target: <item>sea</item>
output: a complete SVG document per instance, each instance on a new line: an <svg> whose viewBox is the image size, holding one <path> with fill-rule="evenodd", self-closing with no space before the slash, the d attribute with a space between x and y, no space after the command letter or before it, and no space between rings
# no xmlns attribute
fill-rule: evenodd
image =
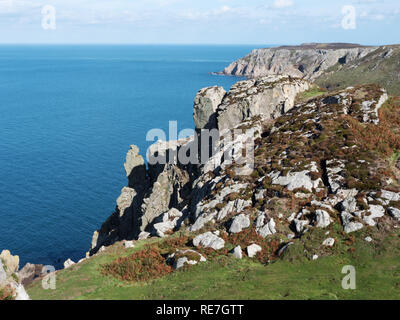
<svg viewBox="0 0 400 320"><path fill-rule="evenodd" d="M241 46L165 45L1 45L0 50L0 250L7 249L20 257L20 268L26 263L52 265L59 269L68 257L75 261L81 259L90 248L92 234L115 209L115 202L122 188L127 182L123 166L130 144L137 144L144 156L151 142L145 140L148 130L159 128L168 133L169 121L177 121L178 130L193 128L193 100L198 90L204 87L218 85L228 89L241 78L213 75L213 71L220 71L233 61L247 54L253 49L268 46L252 45Z"/></svg>

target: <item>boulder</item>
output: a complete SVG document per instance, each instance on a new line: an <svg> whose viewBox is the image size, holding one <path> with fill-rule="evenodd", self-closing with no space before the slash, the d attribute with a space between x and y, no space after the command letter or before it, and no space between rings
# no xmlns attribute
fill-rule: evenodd
<svg viewBox="0 0 400 320"><path fill-rule="evenodd" d="M347 233L351 233L362 229L363 228L363 224L358 222L350 222L344 226L344 231Z"/></svg>
<svg viewBox="0 0 400 320"><path fill-rule="evenodd" d="M364 240L367 242L371 242L374 240L369 236L367 236Z"/></svg>
<svg viewBox="0 0 400 320"><path fill-rule="evenodd" d="M308 220L304 220L294 219L293 222L294 225L297 233L301 233L304 232L304 231L309 224L309 222Z"/></svg>
<svg viewBox="0 0 400 320"><path fill-rule="evenodd" d="M243 256L241 247L239 246L238 246L234 248L232 252L234 257L238 259L242 259Z"/></svg>
<svg viewBox="0 0 400 320"><path fill-rule="evenodd" d="M257 217L256 224L256 232L265 239L267 236L275 234L276 232L275 226L276 226L274 219L272 218L267 222L265 224L266 216L266 215L262 213Z"/></svg>
<svg viewBox="0 0 400 320"><path fill-rule="evenodd" d="M229 230L230 233L239 233L244 229L248 228L250 225L250 221L249 217L243 214L240 214L234 218Z"/></svg>
<svg viewBox="0 0 400 320"><path fill-rule="evenodd" d="M325 228L329 226L330 225L332 221L330 217L329 213L323 210L316 210L316 214L315 212L316 218L316 226L320 228Z"/></svg>
<svg viewBox="0 0 400 320"><path fill-rule="evenodd" d="M313 181L309 175L308 176L309 171L303 171L301 172L291 172L289 173L285 176L281 176L277 177L272 180L272 184L276 184L280 185L285 186L287 187L289 191L294 191L292 190L303 188L311 192L313 188L317 188L319 184L319 180Z"/></svg>
<svg viewBox="0 0 400 320"><path fill-rule="evenodd" d="M76 263L70 259L67 259L64 263L64 269L66 269L70 267Z"/></svg>
<svg viewBox="0 0 400 320"><path fill-rule="evenodd" d="M383 190L381 191L381 195L380 197L389 201L396 201L394 202L400 201L400 193L397 193L385 190Z"/></svg>
<svg viewBox="0 0 400 320"><path fill-rule="evenodd" d="M215 250L219 250L225 247L225 241L221 238L211 232L207 232L197 236L193 239L193 242L194 246L198 247L211 248Z"/></svg>
<svg viewBox="0 0 400 320"><path fill-rule="evenodd" d="M133 241L124 241L124 246L127 250L129 248L134 248L135 246Z"/></svg>
<svg viewBox="0 0 400 320"><path fill-rule="evenodd" d="M261 246L257 245L258 244L253 244L247 247L247 251L248 257L252 258L256 256L257 253L262 251L262 250Z"/></svg>
<svg viewBox="0 0 400 320"><path fill-rule="evenodd" d="M400 221L400 210L396 208L392 207L388 208L388 213L394 218Z"/></svg>
<svg viewBox="0 0 400 320"><path fill-rule="evenodd" d="M149 238L150 234L149 232L143 231L139 234L138 239L139 240L144 240L148 238Z"/></svg>
<svg viewBox="0 0 400 320"><path fill-rule="evenodd" d="M326 238L328 239L324 240L322 244L325 246L329 247L333 247L333 246L335 243L335 239L333 238Z"/></svg>
<svg viewBox="0 0 400 320"><path fill-rule="evenodd" d="M181 268L186 264L190 265L194 265L198 263L198 262L202 262L207 261L205 257L199 253L193 250L187 249L189 250L181 250L175 253L171 256L169 257L174 259L173 267L175 270Z"/></svg>
<svg viewBox="0 0 400 320"><path fill-rule="evenodd" d="M166 232L172 231L177 227L179 219L183 216L182 212L174 208L173 208L166 212L164 213L159 217L155 220L159 223L155 223L153 226L156 231L156 233L159 237L163 237Z"/></svg>
<svg viewBox="0 0 400 320"><path fill-rule="evenodd" d="M341 209L344 211L348 211L346 212L352 213L356 211L357 209L357 202L355 198L353 197L348 197L343 201L341 203Z"/></svg>
<svg viewBox="0 0 400 320"><path fill-rule="evenodd" d="M370 215L366 216L366 214L363 219L367 224L371 226L375 226L376 225L376 221L375 223L374 219L383 217L385 212L385 210L382 206L378 205L370 205L370 210L369 208Z"/></svg>

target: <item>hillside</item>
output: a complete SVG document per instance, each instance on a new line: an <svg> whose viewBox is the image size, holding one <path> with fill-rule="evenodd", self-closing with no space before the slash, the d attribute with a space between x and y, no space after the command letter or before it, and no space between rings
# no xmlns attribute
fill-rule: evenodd
<svg viewBox="0 0 400 320"><path fill-rule="evenodd" d="M363 85L326 93L306 80L284 76L271 76L263 78L237 82L228 93L223 88L213 87L200 90L195 98L194 113L197 136L168 143L158 142L150 150L150 158L171 159L174 154L185 154L198 149L196 142L204 128L219 130L221 139L216 139L212 156L200 165L173 161L166 164L155 163L146 166L135 145L128 153L125 168L129 183L123 189L115 211L99 230L94 233L90 257L57 273L57 290L41 290L40 278L26 288L32 299L248 299L398 299L399 274L400 170L400 99L387 94L384 89L376 85ZM351 264L357 269L357 291L341 289L342 267ZM229 161L226 150L235 155L234 161ZM232 140L228 139L232 130L237 130Z"/></svg>
<svg viewBox="0 0 400 320"><path fill-rule="evenodd" d="M329 69L321 76L316 81L317 84L330 90L342 89L355 84L374 83L378 84L386 88L389 94L400 95L400 46L385 46L375 50L359 60L352 61L342 66L338 64Z"/></svg>
<svg viewBox="0 0 400 320"><path fill-rule="evenodd" d="M399 79L400 65L400 45L369 47L352 44L304 44L300 46L288 46L273 48L253 50L250 54L234 62L223 70L220 74L239 76L245 76L249 78L255 78L270 75L284 74L316 81L317 84L330 90L341 89L360 84L376 83L387 89L389 94L400 95Z"/></svg>

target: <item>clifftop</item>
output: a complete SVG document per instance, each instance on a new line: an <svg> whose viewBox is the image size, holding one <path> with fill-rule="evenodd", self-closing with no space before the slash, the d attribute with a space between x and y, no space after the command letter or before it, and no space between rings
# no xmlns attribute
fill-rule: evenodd
<svg viewBox="0 0 400 320"><path fill-rule="evenodd" d="M344 49L359 48L363 48L372 47L370 46L364 46L359 44L345 43L304 43L300 45L288 46L281 46L274 48L270 48L273 49L278 50L282 49L297 50L314 49L312 50L318 49L333 50Z"/></svg>
<svg viewBox="0 0 400 320"><path fill-rule="evenodd" d="M330 44L319 44L311 43L298 46L284 46L275 48L259 49L254 50L246 56L230 64L220 74L257 78L269 75L288 75L314 81L321 86L330 90L335 89L343 89L351 85L374 83L378 84L386 88L390 94L400 95L399 77L400 67L400 45L374 46L363 46L355 44L334 43Z"/></svg>

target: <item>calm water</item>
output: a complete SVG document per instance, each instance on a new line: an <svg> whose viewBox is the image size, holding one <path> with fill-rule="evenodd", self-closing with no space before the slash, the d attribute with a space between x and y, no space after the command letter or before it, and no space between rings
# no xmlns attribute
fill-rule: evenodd
<svg viewBox="0 0 400 320"><path fill-rule="evenodd" d="M74 260L81 259L89 248L92 234L112 212L121 189L126 183L123 165L130 144L138 144L144 154L148 145L145 141L146 132L152 128L168 128L168 121L177 120L180 129L193 127L192 112L193 99L198 89L213 85L222 85L227 89L239 79L231 77L213 76L208 72L221 70L232 61L248 53L254 46L0 46L0 250L6 248L21 258L21 267L27 262L58 265L70 257Z"/></svg>

